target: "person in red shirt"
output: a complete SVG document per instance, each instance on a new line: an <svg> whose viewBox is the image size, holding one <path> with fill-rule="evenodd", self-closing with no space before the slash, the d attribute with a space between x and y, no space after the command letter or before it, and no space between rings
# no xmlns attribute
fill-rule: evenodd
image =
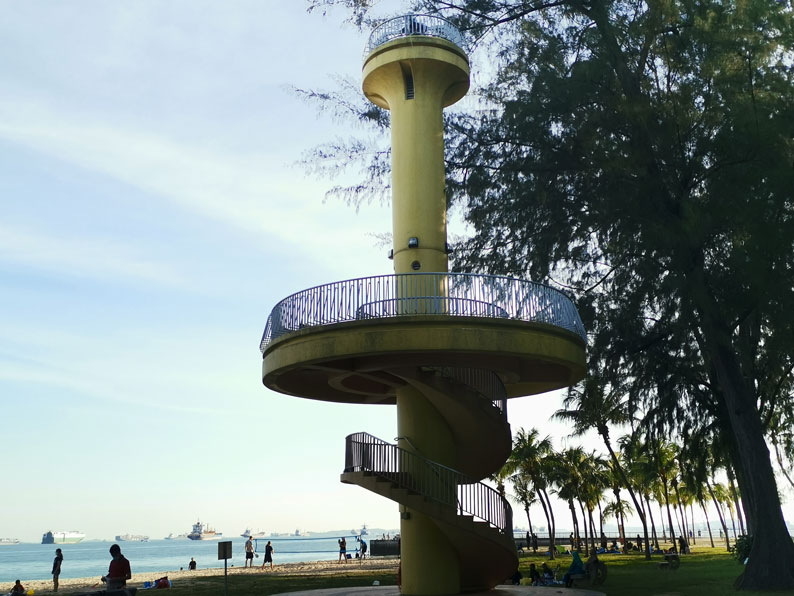
<svg viewBox="0 0 794 596"><path fill-rule="evenodd" d="M108 590L121 589L125 588L127 580L131 579L131 570L129 562L121 553L121 549L117 544L113 544L109 551L112 557L107 575L102 577L102 581L107 583Z"/></svg>

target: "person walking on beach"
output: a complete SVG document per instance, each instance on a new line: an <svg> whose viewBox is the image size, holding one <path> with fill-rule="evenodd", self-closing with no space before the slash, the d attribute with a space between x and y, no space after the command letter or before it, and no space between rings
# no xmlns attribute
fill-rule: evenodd
<svg viewBox="0 0 794 596"><path fill-rule="evenodd" d="M361 544L361 560L365 559L366 557L368 546L365 540L363 538L360 540Z"/></svg>
<svg viewBox="0 0 794 596"><path fill-rule="evenodd" d="M56 592L58 591L59 583L59 577L61 570L61 564L63 560L62 551L59 547L56 550L56 555L54 559L52 570L53 582L53 591Z"/></svg>
<svg viewBox="0 0 794 596"><path fill-rule="evenodd" d="M347 563L346 552L346 539L343 537L338 540L339 548L339 558L338 563L341 563L343 559L345 563Z"/></svg>
<svg viewBox="0 0 794 596"><path fill-rule="evenodd" d="M119 545L113 544L109 550L112 558L107 575L102 577L101 580L107 583L107 590L116 590L125 588L127 580L131 579L131 570L129 562L122 554Z"/></svg>
<svg viewBox="0 0 794 596"><path fill-rule="evenodd" d="M196 563L193 557L191 557L191 559L188 565L188 570L191 571L196 570Z"/></svg>
<svg viewBox="0 0 794 596"><path fill-rule="evenodd" d="M270 563L271 572L273 569L273 564L272 553L275 552L270 540L268 541L265 550L265 554L264 561L262 567L265 568L266 564Z"/></svg>
<svg viewBox="0 0 794 596"><path fill-rule="evenodd" d="M254 549L254 545L252 536L249 536L245 544L245 563L244 567L253 567Z"/></svg>

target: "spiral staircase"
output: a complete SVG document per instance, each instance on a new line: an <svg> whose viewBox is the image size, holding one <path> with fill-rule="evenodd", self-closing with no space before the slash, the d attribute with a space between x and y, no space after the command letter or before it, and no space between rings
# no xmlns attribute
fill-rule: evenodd
<svg viewBox="0 0 794 596"><path fill-rule="evenodd" d="M342 482L359 486L399 503L403 521L417 515L430 519L454 550L459 588L462 592L488 590L510 576L517 566L510 505L501 494L480 481L499 469L510 454L511 438L506 405L509 398L571 385L583 376L585 333L575 308L565 295L544 285L504 277L446 273L418 273L379 276L326 284L291 295L273 307L260 346L263 356L263 383L272 390L305 398L346 403L395 404L400 393L409 390L420 396L442 421L451 446L441 462L435 461L405 435L396 446L362 432L347 436Z"/></svg>

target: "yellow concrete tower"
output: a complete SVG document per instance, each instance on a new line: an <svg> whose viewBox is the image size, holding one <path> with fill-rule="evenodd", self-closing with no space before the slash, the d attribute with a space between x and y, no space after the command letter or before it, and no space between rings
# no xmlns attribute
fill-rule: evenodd
<svg viewBox="0 0 794 596"><path fill-rule="evenodd" d="M568 297L548 286L506 277L448 273L442 109L464 96L469 86L469 67L462 35L446 20L426 15L410 15L384 22L370 37L363 70L363 91L372 102L391 112L394 274L331 283L293 294L276 305L270 314L261 343L264 385L275 391L306 398L348 403L397 404L398 444L391 444L361 432L347 437L342 481L367 488L399 503L401 525L402 594L438 595L490 589L513 573L517 564L511 509L505 498L480 480L499 469L510 453L511 438L506 409L506 399L566 387L584 376L586 336L577 312Z"/></svg>

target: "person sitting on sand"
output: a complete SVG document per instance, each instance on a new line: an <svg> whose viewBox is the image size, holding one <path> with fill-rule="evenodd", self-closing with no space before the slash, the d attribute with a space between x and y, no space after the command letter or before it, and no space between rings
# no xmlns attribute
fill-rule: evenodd
<svg viewBox="0 0 794 596"><path fill-rule="evenodd" d="M131 579L131 570L129 562L122 554L119 545L113 544L109 550L112 558L107 575L102 577L101 580L107 583L107 590L116 590L125 588L127 580Z"/></svg>
<svg viewBox="0 0 794 596"><path fill-rule="evenodd" d="M25 593L25 589L20 580L18 579L17 579L13 587L11 588L10 593L13 594L23 594Z"/></svg>

